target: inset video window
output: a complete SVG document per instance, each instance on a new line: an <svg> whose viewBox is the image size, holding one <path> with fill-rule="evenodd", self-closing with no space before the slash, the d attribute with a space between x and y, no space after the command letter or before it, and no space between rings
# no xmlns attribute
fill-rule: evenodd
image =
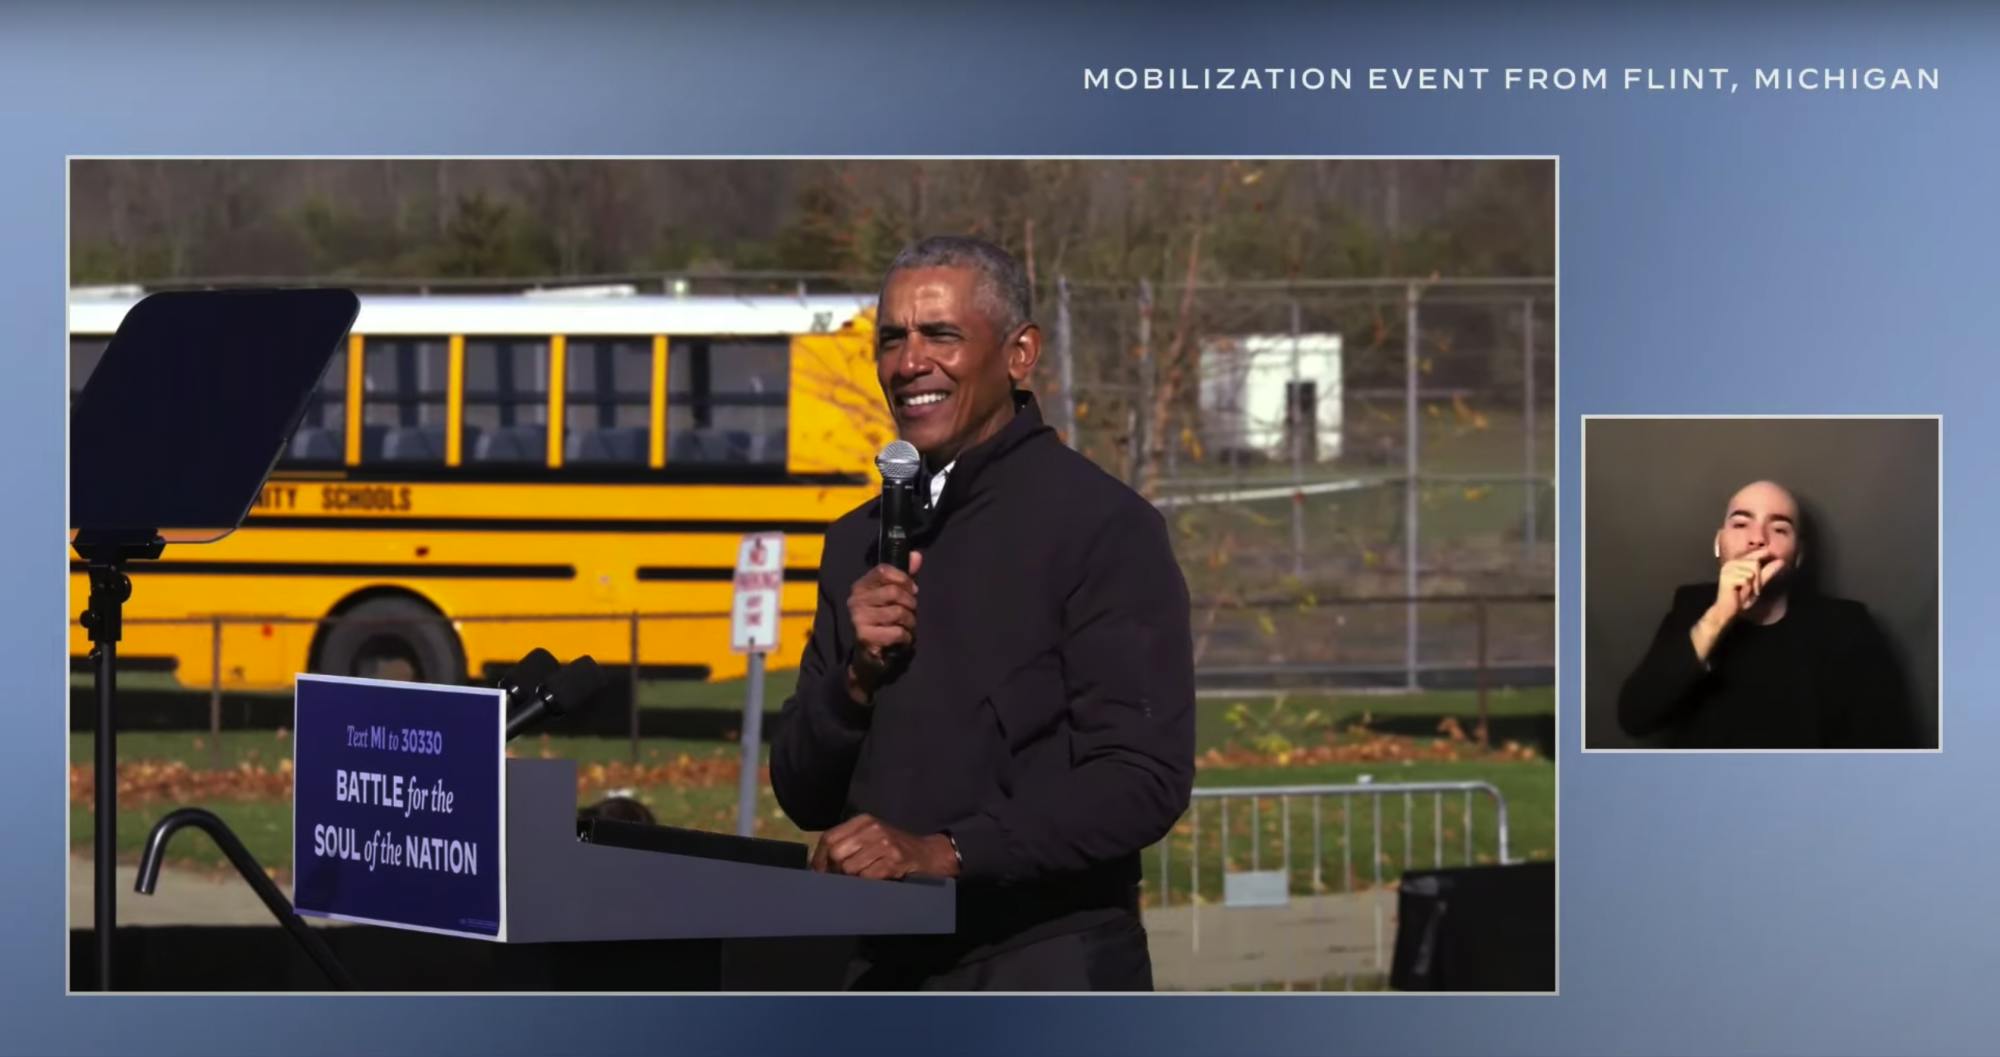
<svg viewBox="0 0 2000 1057"><path fill-rule="evenodd" d="M1584 424L1585 749L1926 749L1939 747L1939 418L1927 417L1812 418L1587 418Z"/></svg>

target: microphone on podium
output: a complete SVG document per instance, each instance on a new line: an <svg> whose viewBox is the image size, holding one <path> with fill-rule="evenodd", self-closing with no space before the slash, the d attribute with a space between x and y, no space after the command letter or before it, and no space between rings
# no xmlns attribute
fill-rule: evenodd
<svg viewBox="0 0 2000 1057"><path fill-rule="evenodd" d="M519 705L524 708L540 685L561 667L556 657L545 648L537 647L524 656L519 662L496 682L496 686L504 691L510 708Z"/></svg>
<svg viewBox="0 0 2000 1057"><path fill-rule="evenodd" d="M509 740L545 719L566 715L585 705L606 683L605 675L591 656L585 655L557 668L553 656L538 647L499 683L507 692L510 703L518 702L523 706L508 719L504 739Z"/></svg>

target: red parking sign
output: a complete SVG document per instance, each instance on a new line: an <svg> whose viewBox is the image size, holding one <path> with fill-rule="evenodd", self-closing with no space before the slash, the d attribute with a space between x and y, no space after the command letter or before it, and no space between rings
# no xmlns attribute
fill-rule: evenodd
<svg viewBox="0 0 2000 1057"><path fill-rule="evenodd" d="M738 652L765 653L778 648L778 619L783 573L784 537L782 533L761 533L742 537L734 580L734 596L732 608L732 649Z"/></svg>

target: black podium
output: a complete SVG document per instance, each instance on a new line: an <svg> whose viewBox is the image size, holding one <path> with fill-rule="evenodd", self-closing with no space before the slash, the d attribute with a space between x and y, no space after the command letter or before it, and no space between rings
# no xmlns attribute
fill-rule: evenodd
<svg viewBox="0 0 2000 1057"><path fill-rule="evenodd" d="M505 896L508 943L949 933L955 928L955 882L940 879L893 882L825 874L808 870L581 842L576 837L576 765L573 760L507 760Z"/></svg>
<svg viewBox="0 0 2000 1057"><path fill-rule="evenodd" d="M315 929L361 991L765 991L838 989L855 935L951 933L955 926L955 882L938 879L883 881L823 874L800 868L585 842L578 837L576 763L566 760L512 759L506 762L504 895L507 923L504 942L371 926L332 926ZM123 929L117 938L122 988L146 991L327 991L330 982L281 928L188 926ZM72 970L79 975L91 964L89 951L74 950Z"/></svg>
<svg viewBox="0 0 2000 1057"><path fill-rule="evenodd" d="M83 622L93 643L97 687L95 857L96 984L110 990L114 964L116 820L116 645L122 634L122 606L131 594L128 563L158 558L167 544L212 542L237 529L304 413L312 390L359 312L359 301L351 291L303 289L161 293L132 306L72 409L70 448L70 543L87 566L91 588Z"/></svg>

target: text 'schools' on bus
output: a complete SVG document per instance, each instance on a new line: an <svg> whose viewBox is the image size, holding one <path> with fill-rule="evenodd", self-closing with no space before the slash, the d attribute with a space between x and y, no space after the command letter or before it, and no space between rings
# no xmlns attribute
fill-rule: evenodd
<svg viewBox="0 0 2000 1057"><path fill-rule="evenodd" d="M120 664L173 671L188 686L222 687L286 689L298 671L434 682L487 681L536 646L620 666L631 663L636 612L640 669L649 677L724 678L742 675L746 659L729 648L732 577L740 536L761 530L787 533L779 664L794 663L815 609L816 573L825 527L879 488L872 456L894 433L874 370L872 296L595 296L557 290L508 295L366 296L351 337L329 366L264 491L239 532L213 545L175 547L134 571ZM137 291L72 291L69 312L71 397L83 387ZM89 588L82 564L71 561L71 608L79 614ZM87 634L73 618L69 642L74 664L88 655Z"/></svg>

